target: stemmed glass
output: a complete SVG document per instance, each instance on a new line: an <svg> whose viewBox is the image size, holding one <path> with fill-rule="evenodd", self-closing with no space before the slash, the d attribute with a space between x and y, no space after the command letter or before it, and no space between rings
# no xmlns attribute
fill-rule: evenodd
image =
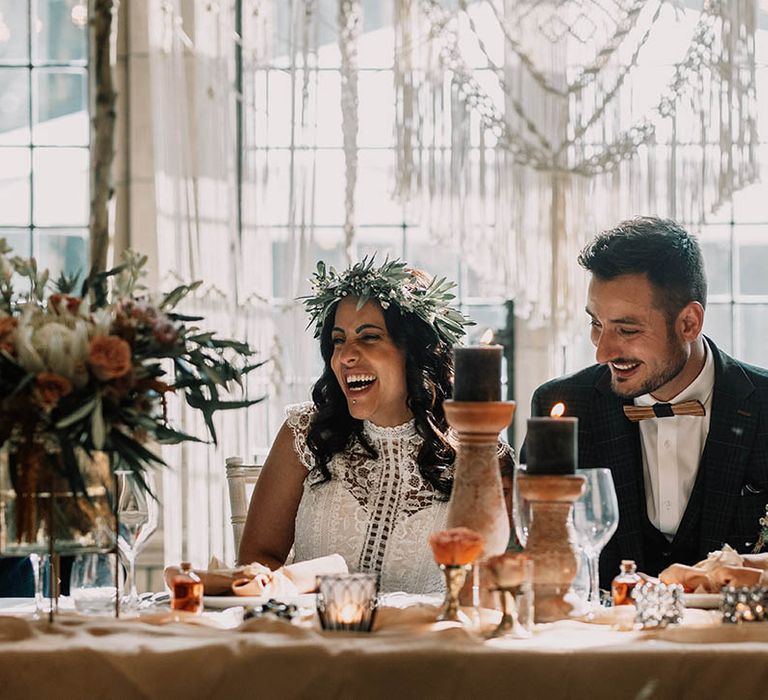
<svg viewBox="0 0 768 700"><path fill-rule="evenodd" d="M577 472L586 478L585 490L580 499L573 504L573 521L578 541L587 556L589 571L590 588L589 601L592 608L599 608L599 554L616 530L619 520L618 504L611 471L605 468L582 469Z"/></svg>
<svg viewBox="0 0 768 700"><path fill-rule="evenodd" d="M513 513L513 521L516 535L519 542L523 549L526 545L531 518L531 512L530 503L520 495L518 485L518 477L520 473L525 473L526 469L525 465L516 465L514 472L513 491L512 507Z"/></svg>
<svg viewBox="0 0 768 700"><path fill-rule="evenodd" d="M136 584L135 567L137 556L158 526L158 503L154 496L154 480L151 473L143 472L142 477L149 493L133 472L120 471L115 474L117 479L118 517L119 521L118 536L118 548L121 559L128 573L125 589L129 592L123 603L126 610L135 611L139 606L139 598Z"/></svg>

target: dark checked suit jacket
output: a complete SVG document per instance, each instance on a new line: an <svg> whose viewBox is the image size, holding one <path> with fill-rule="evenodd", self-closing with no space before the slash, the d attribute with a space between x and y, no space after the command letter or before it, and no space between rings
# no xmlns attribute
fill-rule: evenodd
<svg viewBox="0 0 768 700"><path fill-rule="evenodd" d="M578 439L580 468L607 467L612 473L619 503L620 521L614 536L603 551L600 561L600 585L606 589L619 570L621 559L635 559L639 570L654 575L673 562L692 564L726 543L743 553L750 551L756 540L768 498L768 371L739 362L719 351L711 340L707 339L715 360L715 378L709 432L692 492L675 537L671 543L653 527L647 517L639 426L624 417L622 406L633 402L617 397L610 388L610 372L606 365L595 365L571 375L547 382L535 391L532 401L532 415L546 415L553 404L563 401L569 414L579 418Z"/></svg>

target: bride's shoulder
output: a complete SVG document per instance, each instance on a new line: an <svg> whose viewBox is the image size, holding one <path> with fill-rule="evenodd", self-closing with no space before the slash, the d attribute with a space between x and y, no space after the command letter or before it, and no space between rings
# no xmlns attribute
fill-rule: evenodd
<svg viewBox="0 0 768 700"><path fill-rule="evenodd" d="M313 402L304 402L288 405L285 409L285 420L287 425L295 432L299 431L304 432L308 430L312 417L316 412L316 408Z"/></svg>

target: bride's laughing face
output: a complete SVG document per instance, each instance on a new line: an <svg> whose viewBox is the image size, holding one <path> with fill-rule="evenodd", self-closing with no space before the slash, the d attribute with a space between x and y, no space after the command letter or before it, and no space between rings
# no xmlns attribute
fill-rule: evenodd
<svg viewBox="0 0 768 700"><path fill-rule="evenodd" d="M413 416L407 406L407 389L405 375L405 354L393 341L388 331L381 306L377 301L369 301L358 310L356 297L346 297L340 301L336 309L331 337L333 348L331 367L347 400L349 412L355 418L361 420L366 419L381 427L393 427L407 422Z"/></svg>

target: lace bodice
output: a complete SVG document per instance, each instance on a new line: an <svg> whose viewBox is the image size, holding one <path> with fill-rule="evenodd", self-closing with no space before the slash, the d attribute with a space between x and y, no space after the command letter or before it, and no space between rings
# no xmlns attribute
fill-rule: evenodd
<svg viewBox="0 0 768 700"><path fill-rule="evenodd" d="M381 590L385 592L400 590L415 593L440 592L443 587L442 575L433 560L428 541L429 534L445 528L448 503L444 496L422 478L415 460L422 442L413 421L394 428L383 428L364 421L365 434L379 456L373 460L357 445L333 457L328 466L332 480L320 484L313 456L305 443L314 407L312 403L292 405L286 410L287 422L293 433L296 452L309 472L297 514L294 547L296 562L337 552L344 557L351 571L376 571L381 573Z"/></svg>

